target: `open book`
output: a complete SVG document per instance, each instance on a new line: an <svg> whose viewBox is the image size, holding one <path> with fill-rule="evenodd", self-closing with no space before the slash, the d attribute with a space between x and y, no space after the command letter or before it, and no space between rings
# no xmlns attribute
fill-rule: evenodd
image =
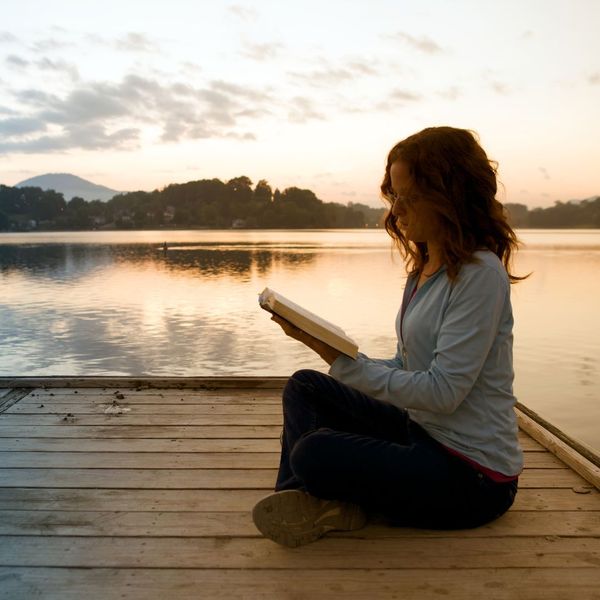
<svg viewBox="0 0 600 600"><path fill-rule="evenodd" d="M266 287L259 297L259 303L262 308L268 311L279 315L307 333L329 345L352 358L356 358L358 354L358 346L342 329L294 303L280 294Z"/></svg>

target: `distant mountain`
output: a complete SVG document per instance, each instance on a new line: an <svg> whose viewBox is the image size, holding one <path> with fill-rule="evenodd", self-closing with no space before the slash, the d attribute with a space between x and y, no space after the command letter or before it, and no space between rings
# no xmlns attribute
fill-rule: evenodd
<svg viewBox="0 0 600 600"><path fill-rule="evenodd" d="M97 200L107 201L120 192L94 183L74 175L63 173L57 173L37 176L17 183L15 187L38 187L44 190L48 190L52 189L57 192L62 193L67 202L71 200L74 195L80 197L87 201Z"/></svg>

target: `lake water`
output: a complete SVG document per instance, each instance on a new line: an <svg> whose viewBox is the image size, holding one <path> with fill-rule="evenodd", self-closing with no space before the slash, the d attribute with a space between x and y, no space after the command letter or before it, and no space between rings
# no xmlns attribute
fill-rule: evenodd
<svg viewBox="0 0 600 600"><path fill-rule="evenodd" d="M381 230L284 231L195 231L88 232L0 234L0 376L89 375L165 375L174 376L287 375L299 368L327 369L317 356L284 335L257 303L257 294L268 285L342 327L369 356L391 357L395 350L394 323L406 277L402 260L391 252L389 237ZM600 290L600 231L525 230L518 232L525 245L514 261L517 273L534 272L528 280L512 287L515 322L515 390L519 400L582 442L600 450L599 294Z"/></svg>

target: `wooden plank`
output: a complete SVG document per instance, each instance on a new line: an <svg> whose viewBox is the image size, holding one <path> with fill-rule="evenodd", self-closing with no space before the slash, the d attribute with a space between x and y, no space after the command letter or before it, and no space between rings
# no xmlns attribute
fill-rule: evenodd
<svg viewBox="0 0 600 600"><path fill-rule="evenodd" d="M81 487L108 488L176 488L180 489L245 488L272 488L276 478L276 469L90 469L66 469L54 468L48 469L0 469L0 487L66 487L77 488ZM563 469L527 469L519 479L519 486L523 488L585 488L587 482L574 472Z"/></svg>
<svg viewBox="0 0 600 600"><path fill-rule="evenodd" d="M251 570L151 569L92 568L87 569L36 568L0 568L0 578L5 586L8 599L42 597L46 600L104 600L108 598L124 598L128 600L163 600L174 597L178 600L198 600L203 598L241 600L303 599L326 600L398 600L402 598L421 600L444 597L449 600L464 600L468 598L483 598L507 600L564 600L571 597L580 600L598 600L600 596L597 591L597 570L592 567L575 569L569 572L545 568L489 569L437 569L429 571L424 578L422 571L370 569L345 570L317 569L278 570L274 569Z"/></svg>
<svg viewBox="0 0 600 600"><path fill-rule="evenodd" d="M569 488L532 488L520 487L517 494L512 509L520 511L596 511L600 510L600 494L591 487L576 486Z"/></svg>
<svg viewBox="0 0 600 600"><path fill-rule="evenodd" d="M0 488L0 510L6 510L79 511L136 511L140 510L155 511L202 511L209 507L218 506L221 512L232 512L246 510L271 491L263 489L210 490L198 489L193 490L135 489L88 489L80 488L72 489L50 488ZM556 505L572 507L572 502L560 502ZM589 497L581 495L581 500ZM580 503L579 507L588 506Z"/></svg>
<svg viewBox="0 0 600 600"><path fill-rule="evenodd" d="M280 454L276 452L262 452L258 453L244 452L202 453L198 452L182 453L134 452L5 452L0 455L0 465L4 468L81 468L118 469L122 468L133 469L151 468L160 469L203 468L229 468L236 469L277 468L279 464Z"/></svg>
<svg viewBox="0 0 600 600"><path fill-rule="evenodd" d="M282 414L262 414L222 415L215 414L201 415L172 415L168 414L148 415L140 415L129 412L121 414L77 415L70 413L64 413L53 415L24 415L4 414L0 415L0 426L16 427L21 426L29 426L33 427L55 425L62 425L66 422L82 426L108 426L119 427L125 425L138 425L161 426L182 425L180 426L200 425L276 425L281 429L283 422Z"/></svg>
<svg viewBox="0 0 600 600"><path fill-rule="evenodd" d="M253 505L249 504L244 511L221 511L215 506L206 506L201 512L169 511L165 512L149 511L56 511L0 510L0 535L79 536L222 537L261 537L250 518L250 511ZM372 523L359 531L330 534L336 537L344 537L376 539L395 539L432 537L446 539L548 536L591 537L600 537L600 511L578 512L529 513L510 510L504 516L489 524L475 529L448 531L441 531L387 526L383 524Z"/></svg>
<svg viewBox="0 0 600 600"><path fill-rule="evenodd" d="M552 438L557 438L573 451L574 449L576 456L581 456L594 464L595 466L600 468L600 453L588 445L570 436L529 408L518 402L516 408L517 419L523 416L530 417L521 421L525 424L521 427L527 431L531 428L531 421L535 422L538 430L551 434Z"/></svg>
<svg viewBox="0 0 600 600"><path fill-rule="evenodd" d="M151 466L153 468L253 468L278 467L280 452L213 453L205 452L172 453L158 452L15 452L0 453L0 465L5 468L143 468ZM566 465L549 453L530 452L526 458L526 468L535 468L566 469Z"/></svg>
<svg viewBox="0 0 600 600"><path fill-rule="evenodd" d="M79 468L143 468L149 466L156 468L260 468L277 466L279 462L280 452L227 452L223 453L209 452L168 453L162 452L82 452L78 451L66 452L23 452L13 451L0 455L0 464L6 468L36 468L40 467ZM525 468L569 469L566 465L552 454L532 452L526 455Z"/></svg>
<svg viewBox="0 0 600 600"><path fill-rule="evenodd" d="M541 452L529 451L524 454L524 469L535 468L551 468L555 469L568 468L563 462L549 452Z"/></svg>
<svg viewBox="0 0 600 600"><path fill-rule="evenodd" d="M24 438L18 439L0 438L0 451L67 451L144 452L279 452L281 448L279 438L264 439L260 438L252 439L239 439L235 438L223 439L208 439L148 438L115 438L105 439L83 438Z"/></svg>
<svg viewBox="0 0 600 600"><path fill-rule="evenodd" d="M166 401L176 401L186 397L196 398L200 400L207 398L233 398L237 397L249 399L264 397L281 400L283 390L277 389L258 389L238 388L216 389L166 389L162 388L154 389L110 388L103 389L99 388L77 388L75 389L39 389L31 390L27 396L28 401L35 399L51 401L55 400L74 401L90 399L97 401L110 401L118 395L123 395L125 399L140 401L146 398L150 403L162 398Z"/></svg>
<svg viewBox="0 0 600 600"><path fill-rule="evenodd" d="M281 426L149 426L123 425L119 427L105 426L82 426L66 423L60 425L46 426L8 426L5 421L0 421L0 438L49 438L53 437L66 438L129 438L192 438L196 439L219 438L232 439L255 438L279 438L281 433Z"/></svg>
<svg viewBox="0 0 600 600"><path fill-rule="evenodd" d="M55 488L0 488L0 510L45 510L68 511L78 510L97 511L132 511L141 510L164 511L195 511L217 506L220 511L244 511L272 490L268 489L204 490L133 489ZM539 489L520 488L512 509L522 512L553 511L599 511L600 497L596 491L590 490L586 493L577 493L573 488Z"/></svg>
<svg viewBox="0 0 600 600"><path fill-rule="evenodd" d="M378 569L428 569L513 568L533 567L540 568L553 568L566 572L570 569L596 567L600 561L600 538L528 537L486 538L476 540L465 538L449 538L406 537L401 540L391 538L361 539L359 543L355 538L327 536L316 544L304 546L291 551L262 538L248 540L233 538L141 537L4 536L0 549L0 566L37 566L116 567L238 569L292 568L296 569L309 568Z"/></svg>
<svg viewBox="0 0 600 600"><path fill-rule="evenodd" d="M0 415L9 409L17 403L24 397L28 394L28 390L21 388L16 388L8 391L4 396L0 398Z"/></svg>
<svg viewBox="0 0 600 600"><path fill-rule="evenodd" d="M575 450L550 432L542 427L535 421L520 411L517 411L519 426L540 443L563 461L598 489L600 489L600 467L589 461Z"/></svg>
<svg viewBox="0 0 600 600"><path fill-rule="evenodd" d="M0 487L61 487L65 488L84 487L98 488L193 489L259 488L272 489L276 479L276 469L105 469L0 469Z"/></svg>
<svg viewBox="0 0 600 600"><path fill-rule="evenodd" d="M0 438L62 438L99 439L122 438L133 439L137 438L156 439L162 438L197 439L205 439L216 438L240 440L246 438L279 438L281 433L281 427L276 425L252 426L155 426L122 425L118 427L106 426L81 426L65 422L59 425L47 426L6 426L6 421L0 420ZM537 447L524 441L532 449Z"/></svg>
<svg viewBox="0 0 600 600"><path fill-rule="evenodd" d="M139 415L133 412L126 412L121 414L81 415L75 415L71 413L63 413L55 415L11 415L4 414L0 415L0 426L15 427L50 425L63 425L66 421L70 425L119 427L125 425L180 425L184 426L193 425L276 425L281 429L283 422L282 414L268 415L255 415L251 414L231 415L171 415L167 414L153 415Z"/></svg>
<svg viewBox="0 0 600 600"><path fill-rule="evenodd" d="M529 468L524 470L519 479L519 488L574 488L582 493L586 493L593 489L588 482L572 471L567 469L537 469Z"/></svg>
<svg viewBox="0 0 600 600"><path fill-rule="evenodd" d="M281 402L267 404L252 402L243 403L239 402L226 404L204 403L189 403L169 404L166 409L164 405L153 403L154 404L131 403L124 401L119 401L119 406L131 409L129 414L144 415L162 415L166 412L170 415L236 415L249 414L282 415ZM111 406L111 402L96 402L82 401L75 403L47 402L43 404L18 402L5 411L4 415L37 415L71 413L76 415L85 414L89 415L98 414L103 414L106 409Z"/></svg>
<svg viewBox="0 0 600 600"><path fill-rule="evenodd" d="M273 404L281 406L281 393L270 393L260 394L255 391L231 390L231 393L217 392L212 393L208 392L168 394L134 394L126 391L121 394L123 398L118 397L113 393L101 394L79 394L59 395L53 394L44 396L30 394L22 398L20 402L32 406L44 405L55 402L79 404L83 402L108 405L115 400L123 405L140 404L153 404L161 406L176 404L233 404L240 403Z"/></svg>
<svg viewBox="0 0 600 600"><path fill-rule="evenodd" d="M236 376L214 377L158 377L146 376L142 377L96 376L66 377L60 376L53 376L49 377L0 377L0 388L26 387L31 388L59 388L63 389L82 388L172 388L185 389L194 388L198 389L241 388L270 389L279 389L283 387L288 377L250 377Z"/></svg>
<svg viewBox="0 0 600 600"><path fill-rule="evenodd" d="M0 451L43 451L47 452L58 451L94 451L117 452L137 451L162 452L240 452L244 451L259 452L279 452L281 448L279 439L274 438L264 439L210 439L118 438L104 439L82 438L62 438L22 438L18 439L0 438ZM534 445L533 451L537 450L538 443L532 441Z"/></svg>

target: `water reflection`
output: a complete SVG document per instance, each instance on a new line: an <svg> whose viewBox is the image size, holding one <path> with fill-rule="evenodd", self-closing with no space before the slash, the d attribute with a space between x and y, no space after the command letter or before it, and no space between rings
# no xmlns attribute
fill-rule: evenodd
<svg viewBox="0 0 600 600"><path fill-rule="evenodd" d="M169 232L168 251L161 249L166 232L118 232L53 234L0 234L0 375L287 375L297 368L325 368L319 357L283 336L257 304L257 294L268 285L343 327L369 356L391 357L395 350L394 322L405 282L405 269L399 258L392 258L389 240L382 231L329 232ZM520 232L526 246L516 259L515 270L519 273L533 272L531 279L512 287L515 322L515 389L520 400L582 441L600 449L597 427L600 411L597 392L600 383L597 297L600 293L600 232Z"/></svg>
<svg viewBox="0 0 600 600"><path fill-rule="evenodd" d="M142 269L151 267L158 270L165 269L172 272L189 271L208 276L235 275L244 275L254 270L264 273L278 265L283 265L289 268L301 268L316 259L318 253L289 250L266 250L246 248L238 249L232 247L225 249L212 246L172 246L166 251L153 245L105 245L63 245L0 245L0 273L7 276L13 273L27 273L29 277L62 281L77 279L100 269L106 269L113 265L127 265Z"/></svg>

